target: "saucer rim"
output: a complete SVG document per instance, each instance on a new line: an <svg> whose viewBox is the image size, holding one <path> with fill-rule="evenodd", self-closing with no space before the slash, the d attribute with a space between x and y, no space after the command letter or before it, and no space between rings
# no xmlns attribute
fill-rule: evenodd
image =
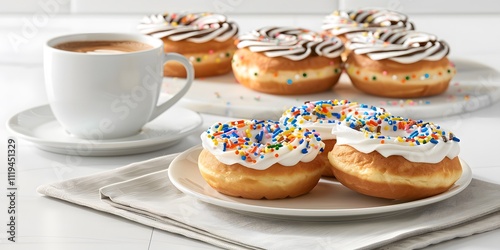
<svg viewBox="0 0 500 250"><path fill-rule="evenodd" d="M184 107L176 106L171 107L171 109L186 111L197 118L190 127L184 128L178 133L150 138L145 139L121 140L126 138L106 140L99 140L77 139L80 141L71 141L67 142L61 141L54 141L34 136L19 130L15 126L27 128L25 126L21 126L16 119L21 114L35 110L39 110L48 109L52 113L46 117L47 121L43 122L33 127L40 126L47 123L56 121L49 104L45 104L23 110L13 115L7 120L6 125L8 132L12 135L34 143L39 147L48 151L55 152L54 149L60 149L64 150L80 144L92 144L96 150L103 151L109 150L114 151L122 149L125 150L129 150L135 147L142 147L146 146L153 147L161 143L164 143L169 145L178 140L201 127L203 123L203 119L199 113Z"/></svg>

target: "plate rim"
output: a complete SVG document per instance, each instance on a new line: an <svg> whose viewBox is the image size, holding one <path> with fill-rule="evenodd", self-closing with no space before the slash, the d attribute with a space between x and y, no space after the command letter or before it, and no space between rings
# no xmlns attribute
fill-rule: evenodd
<svg viewBox="0 0 500 250"><path fill-rule="evenodd" d="M303 209L270 207L248 204L239 203L233 199L231 201L223 200L192 190L176 180L175 172L180 166L179 162L194 152L202 150L201 144L188 149L180 154L173 160L168 169L168 176L173 185L182 192L207 203L221 207L248 213L257 214L274 217L301 217L314 218L366 216L379 214L383 214L402 211L432 204L452 197L458 194L466 188L470 183L472 179L472 171L470 167L466 162L459 158L463 169L462 175L449 190L444 193L418 200L389 205L365 208L337 209L329 209L325 208L317 209ZM236 197L227 196L231 198L238 198ZM221 195L226 196L226 195L218 193Z"/></svg>
<svg viewBox="0 0 500 250"><path fill-rule="evenodd" d="M382 106L393 113L406 117L410 116L422 119L436 118L442 116L458 115L464 112L472 112L482 108L490 106L500 100L500 89L495 84L487 85L495 87L495 91L487 94L479 95L472 95L466 98L460 96L456 99L454 91L452 88L454 83L462 82L462 76L467 75L468 71L462 70L450 81L450 87L443 93L439 95L427 97L407 98L395 98L383 97L366 94L360 92L358 93L373 100L366 103L378 106ZM288 103L274 102L268 103L277 107L270 108L266 106L253 105L251 102L244 104L234 102L239 94L230 96L230 98L218 97L213 100L209 98L204 101L191 89L180 102L181 105L190 109L203 113L225 116L231 116L264 119L277 119L282 112L291 106L293 106L292 102ZM237 89L244 89L247 95L241 94L240 99L250 100L250 98L259 98L257 102L263 102L261 100L275 97L286 98L290 100L298 98L304 101L311 101L320 100L332 95L336 98L347 98L352 101L363 102L360 97L346 96L339 97L334 88L331 92L316 93L304 96L300 95L274 95L258 92L241 86ZM500 81L500 71L476 60L460 57L450 57L450 60L458 66L469 65L481 68L477 70L487 71ZM203 86L207 86L207 84L211 84L210 79L206 79L196 84ZM398 104L402 101L412 101L412 104ZM424 103L431 102L430 106L426 104L415 104L420 102ZM343 73L342 78L348 77ZM212 83L218 83L216 79ZM471 105L471 100L475 102ZM321 96L313 97L317 95Z"/></svg>
<svg viewBox="0 0 500 250"><path fill-rule="evenodd" d="M36 110L42 110L47 109L51 111L49 104L41 105L26 109L16 113L7 120L6 125L8 132L15 136L34 143L41 148L66 149L79 145L92 145L93 149L104 151L107 150L112 150L129 149L134 147L149 146L153 146L162 143L170 142L178 140L200 127L203 123L203 119L199 113L195 111L182 107L176 106L172 107L171 109L183 110L183 112L189 112L196 116L196 122L186 129L172 135L155 137L142 140L107 141L89 140L83 139L77 142L72 142L52 141L36 137L19 131L14 125L21 127L16 120L19 115ZM51 120L41 124L57 121L56 120L52 113L46 117Z"/></svg>

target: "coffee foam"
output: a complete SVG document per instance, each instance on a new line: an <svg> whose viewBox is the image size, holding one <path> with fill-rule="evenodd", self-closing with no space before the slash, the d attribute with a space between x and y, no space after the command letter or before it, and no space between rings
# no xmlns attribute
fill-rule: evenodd
<svg viewBox="0 0 500 250"><path fill-rule="evenodd" d="M154 48L147 44L139 42L133 41L76 41L74 42L68 42L59 44L53 47L62 50L82 53L97 54L115 54L141 51L146 50Z"/></svg>

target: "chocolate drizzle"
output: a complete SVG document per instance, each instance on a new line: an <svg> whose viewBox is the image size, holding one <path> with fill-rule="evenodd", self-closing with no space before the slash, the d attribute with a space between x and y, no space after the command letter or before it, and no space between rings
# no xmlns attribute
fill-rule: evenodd
<svg viewBox="0 0 500 250"><path fill-rule="evenodd" d="M376 32L359 33L348 35L350 41L346 46L357 54L366 54L373 60L379 60L388 59L405 64L413 63L422 60L435 61L440 60L449 54L449 47L446 42L438 39L434 35L422 32L412 31L380 31Z"/></svg>
<svg viewBox="0 0 500 250"><path fill-rule="evenodd" d="M197 43L207 42L211 40L215 40L221 42L226 41L236 36L238 32L238 26L233 21L228 21L225 15L209 13L194 13L190 14L184 13L166 13L164 14L157 14L144 17L142 22L137 26L141 33L160 38L168 37L171 40L175 41L186 40Z"/></svg>
<svg viewBox="0 0 500 250"><path fill-rule="evenodd" d="M326 16L323 22L322 29L335 35L339 35L348 33L369 31L386 30L414 30L415 28L414 24L408 20L408 17L404 14L396 11L377 9L360 9L362 10L350 11L334 11L331 15Z"/></svg>
<svg viewBox="0 0 500 250"><path fill-rule="evenodd" d="M323 37L312 31L304 29L292 27L266 27L252 31L239 37L238 48L248 48L253 52L262 52L269 57L284 57L295 61L302 60L310 56L324 56L330 58L338 57L344 49L342 42L337 37Z"/></svg>

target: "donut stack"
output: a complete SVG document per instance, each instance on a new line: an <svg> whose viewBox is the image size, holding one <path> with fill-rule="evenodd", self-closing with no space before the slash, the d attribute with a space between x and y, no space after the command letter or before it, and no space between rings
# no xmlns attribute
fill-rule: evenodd
<svg viewBox="0 0 500 250"><path fill-rule="evenodd" d="M415 200L445 192L461 177L462 169L459 158L459 139L452 133L434 123L394 116L387 112L383 108L342 100L325 100L313 102L308 102L301 106L292 107L285 112L279 121L242 120L214 124L201 135L203 150L198 159L200 173L210 186L223 194L251 199L278 199L303 195L313 189L322 175L333 176L346 187L363 194L380 198L404 200Z"/></svg>

